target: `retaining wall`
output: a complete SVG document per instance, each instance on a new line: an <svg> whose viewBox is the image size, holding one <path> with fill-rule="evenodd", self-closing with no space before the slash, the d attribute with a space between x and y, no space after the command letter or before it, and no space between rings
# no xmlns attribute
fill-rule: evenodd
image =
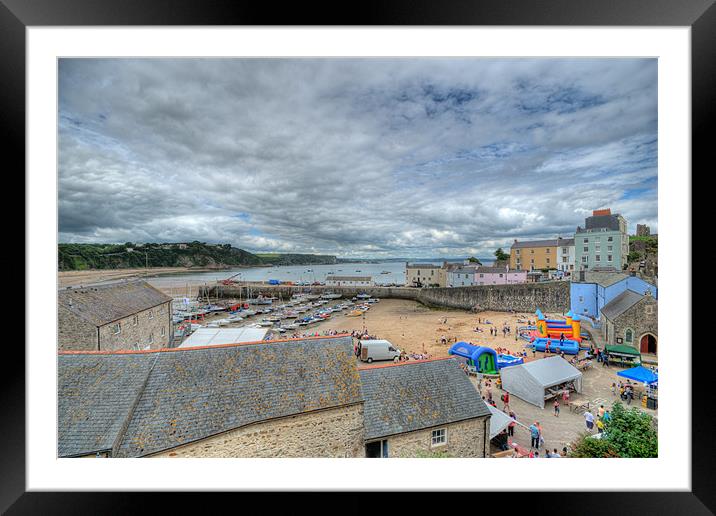
<svg viewBox="0 0 716 516"><path fill-rule="evenodd" d="M444 288L376 287L337 287L318 286L306 287L278 285L274 286L231 286L219 285L209 288L210 297L246 298L250 288L252 297L260 295L287 299L296 293L304 293L323 294L328 292L341 293L345 297L352 297L360 293L365 293L377 298L391 298L415 300L427 306L480 311L510 311L531 312L538 308L546 312L567 312L570 308L570 283L566 281L554 281L554 282Z"/></svg>

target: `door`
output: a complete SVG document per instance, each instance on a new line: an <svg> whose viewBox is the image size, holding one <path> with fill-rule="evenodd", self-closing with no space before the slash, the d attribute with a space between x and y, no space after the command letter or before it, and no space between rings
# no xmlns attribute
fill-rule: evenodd
<svg viewBox="0 0 716 516"><path fill-rule="evenodd" d="M649 334L645 334L641 339L640 344L640 350L642 353L657 354L657 340L653 335Z"/></svg>

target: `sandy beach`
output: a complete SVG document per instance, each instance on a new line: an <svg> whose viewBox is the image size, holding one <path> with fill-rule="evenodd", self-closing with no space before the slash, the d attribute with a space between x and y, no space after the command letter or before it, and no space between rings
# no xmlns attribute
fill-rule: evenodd
<svg viewBox="0 0 716 516"><path fill-rule="evenodd" d="M152 268L114 269L96 269L80 271L58 271L58 283L60 288L64 288L70 286L77 286L94 284L109 281L122 279L143 278L149 279L160 276L171 274L214 271L218 269L178 267L156 267ZM176 283L177 288L185 284L178 279Z"/></svg>

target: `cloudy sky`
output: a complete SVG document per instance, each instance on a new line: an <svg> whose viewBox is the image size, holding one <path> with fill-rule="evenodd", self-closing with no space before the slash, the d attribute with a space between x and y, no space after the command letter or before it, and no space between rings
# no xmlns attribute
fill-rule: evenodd
<svg viewBox="0 0 716 516"><path fill-rule="evenodd" d="M657 233L657 60L650 59L292 59L62 59L59 68L59 242L172 242L193 240L228 243L252 251L328 253L340 256L429 257L490 256L498 246L508 247L513 240L569 236L593 209L609 207L627 218L631 232L637 223L646 223Z"/></svg>

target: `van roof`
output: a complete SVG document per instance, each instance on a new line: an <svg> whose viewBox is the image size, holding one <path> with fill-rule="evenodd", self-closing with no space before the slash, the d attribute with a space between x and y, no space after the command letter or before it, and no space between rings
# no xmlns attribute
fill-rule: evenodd
<svg viewBox="0 0 716 516"><path fill-rule="evenodd" d="M365 340L360 340L361 344L372 344L385 343L391 345L392 345L389 341L381 339L377 339L371 340L372 339L369 339Z"/></svg>

